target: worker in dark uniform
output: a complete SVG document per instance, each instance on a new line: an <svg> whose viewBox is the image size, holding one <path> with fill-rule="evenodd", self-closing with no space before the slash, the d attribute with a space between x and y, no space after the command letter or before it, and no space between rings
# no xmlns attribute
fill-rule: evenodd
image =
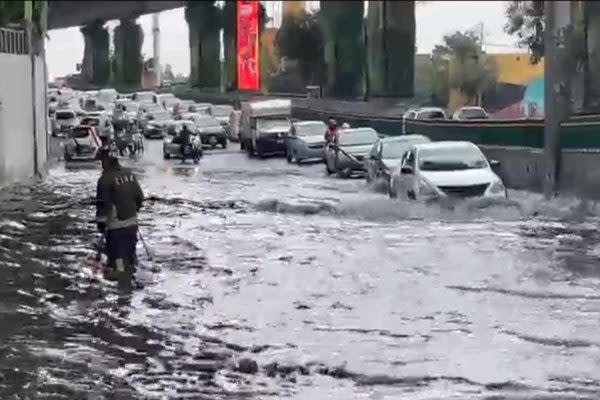
<svg viewBox="0 0 600 400"><path fill-rule="evenodd" d="M108 260L104 275L108 279L129 282L133 279L137 262L136 249L138 234L138 223L137 214L142 205L144 194L134 174L129 170L121 166L118 160L110 151L108 147L103 147L98 152L96 157L102 161L103 172L97 183L96 207L97 211L96 216L98 231L106 235L106 251Z"/></svg>

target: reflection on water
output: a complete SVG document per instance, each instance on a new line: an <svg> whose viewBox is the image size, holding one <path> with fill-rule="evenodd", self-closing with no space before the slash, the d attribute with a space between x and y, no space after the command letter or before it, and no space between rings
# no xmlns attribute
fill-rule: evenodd
<svg viewBox="0 0 600 400"><path fill-rule="evenodd" d="M130 294L97 279L84 261L93 254L96 237L90 205L98 170L56 168L45 183L31 187L15 187L0 192L0 266L4 273L0 286L0 310L4 327L0 333L0 398L86 398L101 399L166 398L223 399L255 398L334 399L364 398L451 399L598 399L600 392L597 327L600 310L597 215L567 199L546 203L537 195L512 192L511 201L499 203L422 204L389 200L358 180L339 180L325 176L322 164L299 168L276 159L253 161L235 153L207 155L198 166L159 161L160 151L148 144L144 160L132 161L149 196L142 215L142 232L161 271L144 271L145 288Z"/></svg>

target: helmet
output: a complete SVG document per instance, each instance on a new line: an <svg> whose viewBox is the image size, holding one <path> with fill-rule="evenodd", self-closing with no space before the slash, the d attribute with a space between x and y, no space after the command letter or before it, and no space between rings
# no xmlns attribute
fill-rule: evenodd
<svg viewBox="0 0 600 400"><path fill-rule="evenodd" d="M335 119L331 118L329 119L327 124L329 128L335 128L337 127L337 123Z"/></svg>
<svg viewBox="0 0 600 400"><path fill-rule="evenodd" d="M350 125L349 124L345 122L345 123L342 124L342 129L349 129L350 127Z"/></svg>

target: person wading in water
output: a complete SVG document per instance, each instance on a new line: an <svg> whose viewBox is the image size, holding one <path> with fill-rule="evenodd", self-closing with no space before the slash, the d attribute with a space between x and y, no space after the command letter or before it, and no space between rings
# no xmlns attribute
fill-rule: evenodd
<svg viewBox="0 0 600 400"><path fill-rule="evenodd" d="M138 220L137 215L144 200L144 194L134 174L129 170L121 166L117 158L112 155L108 147L102 147L95 156L102 162L103 172L97 183L96 206L96 220L98 231L106 236L106 243L107 263L105 271L105 278L111 280L118 280L129 284L134 277L135 267L137 263L136 248L138 237Z"/></svg>

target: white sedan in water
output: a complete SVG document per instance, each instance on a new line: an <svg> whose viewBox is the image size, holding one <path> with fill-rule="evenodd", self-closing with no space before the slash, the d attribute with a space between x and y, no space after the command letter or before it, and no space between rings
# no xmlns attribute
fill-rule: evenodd
<svg viewBox="0 0 600 400"><path fill-rule="evenodd" d="M474 143L463 141L448 141L415 145L403 157L399 167L392 175L390 185L390 196L424 200L444 198L471 198L475 197L496 198L507 198L507 192L502 181L490 167L500 165L496 160L489 162L478 147Z"/></svg>

